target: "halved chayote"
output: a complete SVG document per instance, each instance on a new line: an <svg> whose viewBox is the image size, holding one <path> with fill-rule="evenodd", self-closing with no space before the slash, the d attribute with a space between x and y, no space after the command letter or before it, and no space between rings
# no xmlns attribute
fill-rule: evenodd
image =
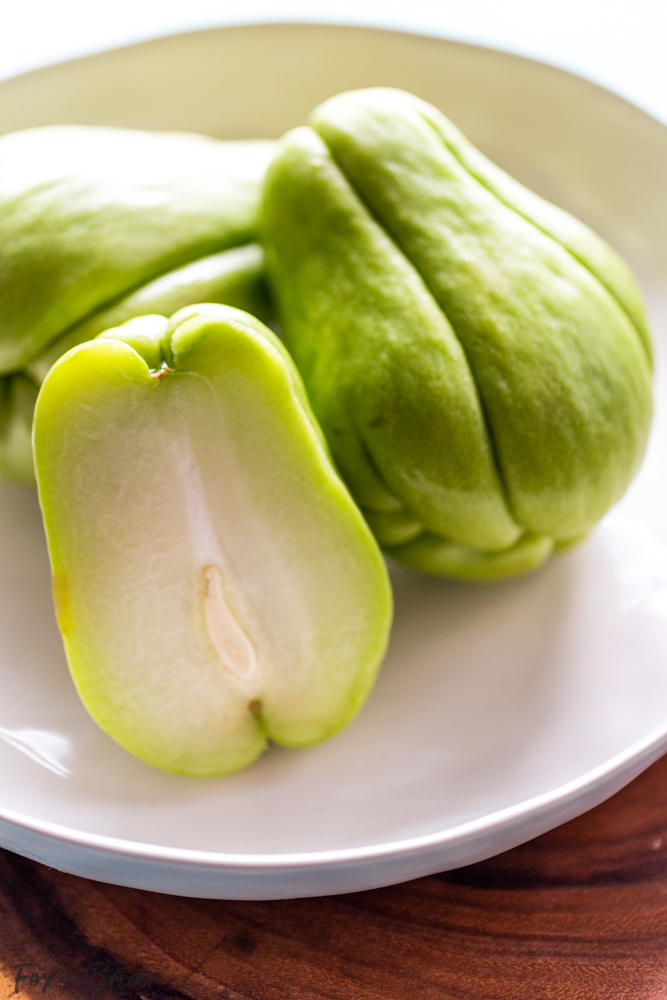
<svg viewBox="0 0 667 1000"><path fill-rule="evenodd" d="M255 241L261 182L274 144L268 141L221 142L201 135L80 126L49 126L0 136L0 474L29 481L33 475L29 444L32 409L40 382L51 363L69 348L132 316L147 313L169 314L192 302L223 301L267 318L262 251Z"/></svg>
<svg viewBox="0 0 667 1000"><path fill-rule="evenodd" d="M337 464L384 548L398 559L425 571L475 579L494 579L528 570L543 562L556 547L568 545L585 535L625 490L641 462L651 420L651 347L640 295L630 272L614 251L580 222L523 188L476 151L438 110L406 92L380 88L341 94L314 110L308 126L285 135L266 177L263 218L269 270L279 306L284 339L297 364Z"/></svg>
<svg viewBox="0 0 667 1000"><path fill-rule="evenodd" d="M333 467L298 374L280 341L255 318L231 307L204 305L182 310L169 320L156 316L141 317L71 350L53 365L42 386L35 410L34 443L37 480L53 571L55 606L74 682L89 713L123 747L154 766L184 774L214 776L252 763L269 741L300 747L328 738L349 722L369 694L385 649L391 617L391 595L385 565L372 534Z"/></svg>

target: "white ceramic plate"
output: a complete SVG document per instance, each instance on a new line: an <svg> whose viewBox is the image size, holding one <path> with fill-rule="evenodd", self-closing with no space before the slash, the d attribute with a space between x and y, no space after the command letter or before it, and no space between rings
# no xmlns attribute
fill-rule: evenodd
<svg viewBox="0 0 667 1000"><path fill-rule="evenodd" d="M629 494L579 550L559 557L532 577L492 587L458 585L395 571L396 619L390 651L375 691L357 721L330 742L307 750L272 749L253 767L227 778L190 780L157 772L121 750L88 719L71 686L51 607L48 563L35 494L0 483L0 844L53 866L101 880L167 892L209 897L272 898L362 890L469 863L504 850L576 815L616 791L667 748L667 394L659 344L657 419L648 458ZM441 107L486 152L534 188L589 221L630 260L645 287L657 337L664 335L667 279L667 130L638 110L589 83L543 65L484 49L398 33L339 27L276 25L227 29L177 36L51 68L0 84L0 131L54 121L200 130L227 137L276 135L303 120L316 102L343 89L377 84L403 86Z"/></svg>

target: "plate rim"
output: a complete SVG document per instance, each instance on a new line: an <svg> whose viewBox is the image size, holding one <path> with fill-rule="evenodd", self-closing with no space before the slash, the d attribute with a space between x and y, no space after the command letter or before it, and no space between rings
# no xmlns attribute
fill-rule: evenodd
<svg viewBox="0 0 667 1000"><path fill-rule="evenodd" d="M605 779L629 770L629 776L610 794L614 794L635 776L629 765L640 761L643 770L659 757L663 749L667 750L667 722L602 763L557 788L452 827L445 831L358 848L344 848L325 851L266 854L247 854L172 847L90 833L46 820L37 820L15 811L0 808L0 820L11 825L76 847L96 849L111 857L117 856L155 862L170 862L205 868L232 869L281 872L292 868L335 867L356 861L385 860L390 858L416 854L464 841L494 829L505 829L522 820L530 819L534 814L545 812L551 807L573 801L588 788L601 786Z"/></svg>
<svg viewBox="0 0 667 1000"><path fill-rule="evenodd" d="M340 29L362 33L401 36L450 45L454 47L490 53L518 62L532 65L572 79L624 105L634 113L638 113L662 129L667 129L667 119L662 119L618 90L566 65L499 45L455 37L443 32L430 31L425 27L405 28L368 21L351 22L342 20L311 19L300 15L295 18L275 16L268 20L260 19L231 21L227 23L214 23L189 29L169 31L117 45L106 46L23 70L0 78L0 88L41 74L105 57L185 37L201 36L217 32L290 28Z"/></svg>

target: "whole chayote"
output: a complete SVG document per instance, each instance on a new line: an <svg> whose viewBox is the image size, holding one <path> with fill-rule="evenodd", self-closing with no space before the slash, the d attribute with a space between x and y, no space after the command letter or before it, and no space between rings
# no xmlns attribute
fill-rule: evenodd
<svg viewBox="0 0 667 1000"><path fill-rule="evenodd" d="M371 89L336 96L315 110L308 126L285 135L266 177L263 225L269 271L277 298L284 338L301 373L335 459L382 546L394 557L421 570L472 579L496 579L536 567L556 548L568 546L584 536L626 489L642 458L651 419L651 347L640 295L630 272L614 251L580 222L525 189L482 156L437 109L409 94L390 89Z"/></svg>
<svg viewBox="0 0 667 1000"><path fill-rule="evenodd" d="M275 144L268 141L221 142L201 135L80 126L50 126L8 134L0 138L0 454L0 474L29 481L33 476L31 441L32 414L38 389L51 364L71 347L139 314L172 312L195 301L225 302L266 318L267 302L263 279L263 252L256 242L261 183Z"/></svg>

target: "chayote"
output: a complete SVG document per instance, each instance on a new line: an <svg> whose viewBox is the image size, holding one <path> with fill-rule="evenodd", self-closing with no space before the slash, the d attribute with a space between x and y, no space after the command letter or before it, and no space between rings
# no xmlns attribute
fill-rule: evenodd
<svg viewBox="0 0 667 1000"><path fill-rule="evenodd" d="M301 374L336 461L383 547L394 557L421 570L472 579L494 579L528 570L542 563L555 548L569 546L585 535L625 490L642 459L651 418L651 347L640 295L630 271L611 248L574 218L525 189L481 155L438 110L410 94L390 89L372 89L339 95L317 108L306 126L285 135L266 177L263 216L268 268L278 302L284 338Z"/></svg>
<svg viewBox="0 0 667 1000"><path fill-rule="evenodd" d="M228 306L203 304L182 309L172 318L141 316L71 350L53 365L43 384L34 414L35 465L53 572L54 600L72 674L83 703L102 728L129 751L163 770L199 776L227 773L251 763L271 741L289 746L305 746L328 738L352 720L371 690L386 647L393 607L385 564L371 532L335 470L296 369L279 339L253 316Z"/></svg>
<svg viewBox="0 0 667 1000"><path fill-rule="evenodd" d="M201 301L226 302L266 318L268 307L263 276L263 253L256 241L261 181L275 144L266 140L222 142L200 135L78 126L52 126L11 133L0 139L0 473L18 479L33 479L30 431L37 390L51 364L70 347L134 316L149 313L171 313L188 304Z"/></svg>

